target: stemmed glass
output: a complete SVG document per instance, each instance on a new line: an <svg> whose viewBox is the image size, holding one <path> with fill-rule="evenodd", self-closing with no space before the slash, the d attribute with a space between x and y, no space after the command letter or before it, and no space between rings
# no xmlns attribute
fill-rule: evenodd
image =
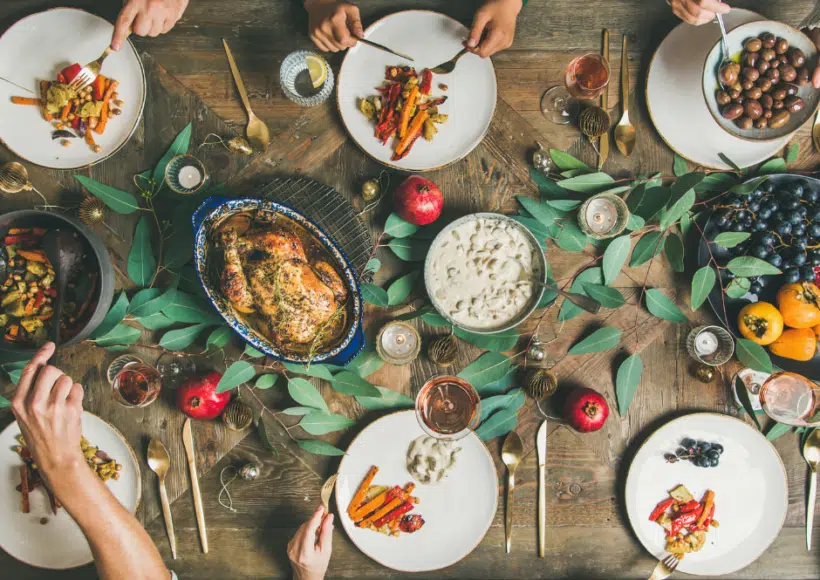
<svg viewBox="0 0 820 580"><path fill-rule="evenodd" d="M587 53L573 59L567 66L564 77L564 86L557 85L547 90L543 95L541 101L541 110L543 115L555 123L564 125L568 124L578 116L580 105L579 100L585 100L594 99L600 96L606 88L610 79L610 66L608 62L602 55L595 53Z"/></svg>
<svg viewBox="0 0 820 580"><path fill-rule="evenodd" d="M421 427L428 435L437 439L453 441L463 438L479 425L480 417L480 398L476 390L470 383L459 377L447 375L432 377L423 385L416 398L415 407L417 418Z"/></svg>
<svg viewBox="0 0 820 580"><path fill-rule="evenodd" d="M766 414L777 422L799 427L808 426L820 426L820 386L799 374L788 372L780 372L772 375L765 381L760 389L759 395L761 404Z"/></svg>

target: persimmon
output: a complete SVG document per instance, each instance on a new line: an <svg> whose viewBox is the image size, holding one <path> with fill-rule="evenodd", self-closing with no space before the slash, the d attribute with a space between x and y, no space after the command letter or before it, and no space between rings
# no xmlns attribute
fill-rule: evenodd
<svg viewBox="0 0 820 580"><path fill-rule="evenodd" d="M769 346L770 351L774 354L781 357L800 361L808 361L813 357L817 349L817 340L814 331L810 328L804 328L802 329L788 329L784 330L778 339Z"/></svg>
<svg viewBox="0 0 820 580"><path fill-rule="evenodd" d="M783 318L784 324L789 327L799 329L809 329L820 324L820 288L812 282L797 282L783 285L778 291L776 298L777 306Z"/></svg>
<svg viewBox="0 0 820 580"><path fill-rule="evenodd" d="M768 345L778 339L783 331L784 325L783 317L774 305L764 302L750 303L742 309L738 316L738 324L740 332L743 337L761 345Z"/></svg>

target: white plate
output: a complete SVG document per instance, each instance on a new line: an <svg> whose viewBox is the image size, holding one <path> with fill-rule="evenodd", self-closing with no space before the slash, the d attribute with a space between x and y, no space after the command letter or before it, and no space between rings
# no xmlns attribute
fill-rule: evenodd
<svg viewBox="0 0 820 580"><path fill-rule="evenodd" d="M421 572L438 570L456 563L473 551L481 541L492 523L497 509L497 475L492 458L483 442L472 432L458 442L461 447L455 468L443 481L434 485L417 484L414 494L422 500L412 512L423 515L425 524L419 531L396 538L356 527L347 515L347 506L370 467L376 465L380 469L374 480L373 485L401 485L414 480L405 467L406 453L411 442L424 433L418 424L414 410L393 413L375 421L359 434L348 449L339 466L335 498L343 527L355 545L366 555L387 567L404 572Z"/></svg>
<svg viewBox="0 0 820 580"><path fill-rule="evenodd" d="M412 62L360 43L347 52L339 72L337 98L342 121L353 140L369 155L385 165L408 171L424 171L437 169L457 161L471 152L484 138L494 114L497 96L495 71L491 61L468 53L459 60L454 71L446 75L434 75L431 96L448 95L448 101L439 108L441 113L449 115L448 122L438 126L439 131L431 143L419 138L406 158L395 162L391 160L395 144L391 138L385 146L374 136L374 124L363 115L358 107L359 99L378 94L375 88L382 84L386 66L411 65L419 72L425 68L432 68L452 58L463 48L462 43L470 33L464 25L449 17L432 11L412 10L392 14L377 21L367 28L364 37L415 58ZM448 86L447 92L439 89L441 82Z"/></svg>
<svg viewBox="0 0 820 580"><path fill-rule="evenodd" d="M15 437L21 433L16 420L0 433L0 546L13 557L29 565L49 569L67 569L85 565L93 561L93 555L82 531L64 509L59 509L56 516L52 515L46 493L40 488L31 493L31 512L25 515L21 510L21 495L15 488L20 483L19 466L23 463L13 449L18 444ZM82 414L82 433L91 444L98 447L123 466L120 478L106 482L107 487L130 513L135 513L141 497L141 485L139 465L132 449L119 432L107 422L88 412ZM48 523L43 525L39 522L42 517L48 517Z"/></svg>
<svg viewBox="0 0 820 580"><path fill-rule="evenodd" d="M774 155L789 142L789 136L766 142L748 142L728 134L714 120L705 103L702 87L703 66L708 53L720 37L719 27L712 23L696 27L682 22L664 39L652 58L647 76L646 97L651 120L667 145L681 156L697 164L716 169L730 169L719 157L721 152L741 167L747 167L761 162ZM763 20L763 16L747 10L734 8L724 18L728 30L749 22Z"/></svg>
<svg viewBox="0 0 820 580"><path fill-rule="evenodd" d="M715 518L721 526L709 530L706 544L700 552L686 555L677 570L688 574L715 576L733 573L751 564L768 548L778 535L784 523L788 506L788 483L785 469L777 452L769 441L753 427L733 417L710 413L696 413L672 420L653 433L641 447L630 465L625 491L627 511L632 527L645 548L657 558L662 559L665 554L665 531L656 523L648 520L648 516L657 504L668 497L668 491L683 483L698 500L708 488L715 492ZM674 453L681 439L686 437L723 445L725 450L717 468L703 468L684 461L670 465L664 458L665 453Z"/></svg>
<svg viewBox="0 0 820 580"><path fill-rule="evenodd" d="M0 38L0 76L34 92L29 94L6 82L0 81L0 140L16 155L32 163L54 169L76 169L95 164L111 156L129 140L137 126L141 117L146 96L145 72L136 50L130 41L125 42L121 50L110 55L103 64L102 73L119 81L118 94L123 101L122 114L111 118L103 135L94 135L96 141L102 148L101 154L94 153L83 139L74 139L71 147L62 147L60 140L52 140L51 134L54 129L42 117L38 107L15 105L10 100L14 95L30 97L39 96L39 80L55 80L58 72L75 61L82 65L98 58L111 41L113 26L106 20L78 9L56 8L25 17L8 29Z"/></svg>

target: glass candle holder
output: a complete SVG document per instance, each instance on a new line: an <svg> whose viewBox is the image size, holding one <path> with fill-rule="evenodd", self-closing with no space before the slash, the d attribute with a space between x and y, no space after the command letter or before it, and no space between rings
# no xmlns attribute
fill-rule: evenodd
<svg viewBox="0 0 820 580"><path fill-rule="evenodd" d="M334 75L327 61L317 53L311 51L301 50L289 54L284 60L280 68L280 85L286 97L292 101L302 106L309 107L317 106L326 101L330 96L334 86ZM311 77L308 62L308 57L323 66L326 73L326 78L320 86L316 87Z"/></svg>
<svg viewBox="0 0 820 580"><path fill-rule="evenodd" d="M165 175L165 181L169 188L176 193L182 195L192 195L202 190L209 178L207 171L203 163L199 159L192 155L185 154L173 157L169 162L166 168Z"/></svg>
<svg viewBox="0 0 820 580"><path fill-rule="evenodd" d="M714 366L725 364L733 355L735 346L733 336L726 330L719 326L699 326L692 330L687 337L686 346L688 354L699 363Z"/></svg>
<svg viewBox="0 0 820 580"><path fill-rule="evenodd" d="M412 362L418 355L420 351L421 339L417 331L410 325L401 321L394 321L387 324L380 330L376 342L377 353L386 362L393 365L403 365Z"/></svg>
<svg viewBox="0 0 820 580"><path fill-rule="evenodd" d="M628 222L629 212L627 205L620 197L610 194L602 193L591 197L582 205L577 215L578 225L586 235L595 239L607 239L618 235L624 231Z"/></svg>
<svg viewBox="0 0 820 580"><path fill-rule="evenodd" d="M432 437L444 440L459 440L467 435L478 426L480 418L480 397L472 385L459 377L447 375L440 375L432 378L425 383L416 397L415 408L418 421L423 431Z"/></svg>
<svg viewBox="0 0 820 580"><path fill-rule="evenodd" d="M115 400L126 407L146 407L156 400L161 390L162 380L160 375L156 368L139 362L133 362L126 365L117 373L112 382L113 395Z"/></svg>

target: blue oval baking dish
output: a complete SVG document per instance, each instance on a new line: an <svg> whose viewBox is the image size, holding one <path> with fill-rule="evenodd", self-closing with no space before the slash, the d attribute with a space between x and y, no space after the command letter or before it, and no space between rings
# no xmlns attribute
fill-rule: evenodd
<svg viewBox="0 0 820 580"><path fill-rule="evenodd" d="M195 236L194 251L195 266L200 282L209 301L223 318L240 337L255 348L278 360L296 363L327 363L342 366L348 363L360 353L365 343L362 320L363 306L360 289L353 269L348 259L337 243L309 218L288 205L259 198L228 198L214 196L206 199L193 214L193 224ZM333 259L336 267L345 285L351 300L349 320L343 338L328 350L314 353L310 356L283 351L271 340L261 334L237 315L234 309L211 278L209 271L208 238L212 228L233 214L261 210L283 215L307 230L321 243Z"/></svg>

